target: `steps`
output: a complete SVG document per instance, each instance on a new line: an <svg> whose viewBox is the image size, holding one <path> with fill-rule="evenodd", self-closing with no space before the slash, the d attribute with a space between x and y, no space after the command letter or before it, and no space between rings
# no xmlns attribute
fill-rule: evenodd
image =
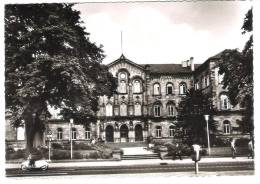
<svg viewBox="0 0 260 184"><path fill-rule="evenodd" d="M149 159L160 159L159 154L157 153L153 153L151 154L146 154L130 155L123 155L121 159L124 160L134 160Z"/></svg>
<svg viewBox="0 0 260 184"><path fill-rule="evenodd" d="M120 148L135 147L147 147L147 143L143 142L131 142L133 143L128 142L116 143L109 143L111 142L105 144L112 148Z"/></svg>

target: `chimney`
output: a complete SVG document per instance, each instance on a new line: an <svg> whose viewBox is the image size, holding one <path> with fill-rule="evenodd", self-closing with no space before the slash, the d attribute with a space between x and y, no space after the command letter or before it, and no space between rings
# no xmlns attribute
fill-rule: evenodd
<svg viewBox="0 0 260 184"><path fill-rule="evenodd" d="M182 61L182 67L187 67L187 61Z"/></svg>
<svg viewBox="0 0 260 184"><path fill-rule="evenodd" d="M193 63L194 58L192 57L190 57L190 61L189 61L191 69L191 71L194 71L194 61Z"/></svg>

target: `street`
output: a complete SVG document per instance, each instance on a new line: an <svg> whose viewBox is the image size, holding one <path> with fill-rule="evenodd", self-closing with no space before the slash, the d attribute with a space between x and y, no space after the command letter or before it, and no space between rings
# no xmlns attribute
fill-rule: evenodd
<svg viewBox="0 0 260 184"><path fill-rule="evenodd" d="M51 167L46 171L23 171L19 169L6 169L6 177L37 176L54 176L77 175L88 175L107 174L142 173L152 173L175 172L189 172L189 173L194 171L194 164L192 163L170 164L162 162L156 165L154 164L149 165L115 166L110 166L74 167L64 167L60 168L56 167ZM221 162L199 163L199 171L204 172L213 172L234 171L247 171L251 174L254 169L254 165L253 161L249 161L245 162Z"/></svg>

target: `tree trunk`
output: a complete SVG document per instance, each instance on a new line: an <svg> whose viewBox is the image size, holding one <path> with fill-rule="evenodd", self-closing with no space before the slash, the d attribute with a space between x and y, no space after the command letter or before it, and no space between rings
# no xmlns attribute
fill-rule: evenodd
<svg viewBox="0 0 260 184"><path fill-rule="evenodd" d="M31 153L33 148L35 147L35 148L42 145L42 140L43 134L42 123L38 117L36 116L32 116L26 120L26 124L25 129L26 127L26 149L28 153Z"/></svg>

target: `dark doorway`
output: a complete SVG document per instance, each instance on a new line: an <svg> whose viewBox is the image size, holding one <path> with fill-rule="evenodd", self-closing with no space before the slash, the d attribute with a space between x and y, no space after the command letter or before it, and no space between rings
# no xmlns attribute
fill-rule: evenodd
<svg viewBox="0 0 260 184"><path fill-rule="evenodd" d="M143 141L143 135L142 126L139 124L138 123L135 127L135 141Z"/></svg>
<svg viewBox="0 0 260 184"><path fill-rule="evenodd" d="M129 131L127 125L126 126L125 124L121 126L120 129L120 134L121 142L128 142L128 133Z"/></svg>
<svg viewBox="0 0 260 184"><path fill-rule="evenodd" d="M114 128L110 125L109 124L106 128L105 133L106 131L106 141L109 142L114 142Z"/></svg>

